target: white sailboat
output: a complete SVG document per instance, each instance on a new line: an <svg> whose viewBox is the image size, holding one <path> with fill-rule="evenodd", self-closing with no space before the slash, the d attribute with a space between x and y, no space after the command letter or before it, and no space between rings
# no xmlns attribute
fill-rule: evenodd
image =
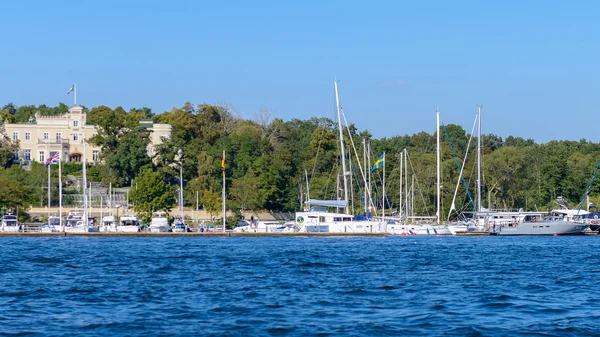
<svg viewBox="0 0 600 337"><path fill-rule="evenodd" d="M350 214L348 204L348 177L349 173L346 168L346 162L342 123L342 114L337 81L334 81L334 85L338 118L338 126L342 164L343 190L344 200L321 200L309 199L306 204L314 206L307 211L296 212L295 225L303 232L353 233L385 233L387 226L386 221L376 221L368 220L362 221L354 220L354 216ZM344 209L344 213L334 213L328 212L326 207Z"/></svg>

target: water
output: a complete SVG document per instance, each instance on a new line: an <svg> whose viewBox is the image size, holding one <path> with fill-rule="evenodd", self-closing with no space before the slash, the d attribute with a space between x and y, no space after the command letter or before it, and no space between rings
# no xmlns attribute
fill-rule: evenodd
<svg viewBox="0 0 600 337"><path fill-rule="evenodd" d="M287 238L278 237L180 238L5 237L0 239L0 335L226 335L230 336L267 335L303 336L308 335L432 335L487 336L523 335L546 336L592 335L600 332L600 296L597 291L600 269L596 253L600 251L600 237L400 237L378 238Z"/></svg>

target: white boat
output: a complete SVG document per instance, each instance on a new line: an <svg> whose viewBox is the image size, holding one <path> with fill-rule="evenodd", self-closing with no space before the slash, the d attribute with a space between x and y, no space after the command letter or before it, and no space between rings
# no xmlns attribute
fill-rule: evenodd
<svg viewBox="0 0 600 337"><path fill-rule="evenodd" d="M1 227L1 231L4 232L17 232L21 231L21 227L18 223L18 221L17 216L9 213L10 214L5 214L2 218Z"/></svg>
<svg viewBox="0 0 600 337"><path fill-rule="evenodd" d="M118 225L116 227L116 231L119 232L139 232L140 230L140 224L139 219L135 216L129 215L125 215L120 218Z"/></svg>
<svg viewBox="0 0 600 337"><path fill-rule="evenodd" d="M282 221L264 221L248 220L242 219L237 226L233 231L236 232L257 232L261 233L276 232L292 232L296 231L294 228L294 222L287 223Z"/></svg>
<svg viewBox="0 0 600 337"><path fill-rule="evenodd" d="M384 221L360 220L355 220L352 215L341 213L334 213L328 212L324 206L313 206L306 212L296 212L296 218L295 223L300 228L299 232L316 232L339 233L385 233L387 230L387 223Z"/></svg>
<svg viewBox="0 0 600 337"><path fill-rule="evenodd" d="M80 210L73 210L69 212L69 213L65 221L64 227L64 231L73 233L92 232L99 232L98 228L93 226L93 220L91 224L89 217L86 222L84 219L84 211Z"/></svg>
<svg viewBox="0 0 600 337"><path fill-rule="evenodd" d="M176 232L180 233L188 231L184 223L181 219L182 218L177 218L173 224L172 228L171 229L172 232Z"/></svg>
<svg viewBox="0 0 600 337"><path fill-rule="evenodd" d="M47 223L41 226L41 232L59 232L61 231L60 224L60 218L57 216L50 216Z"/></svg>
<svg viewBox="0 0 600 337"><path fill-rule="evenodd" d="M150 227L149 225L150 232L156 233L159 232L168 232L169 230L169 226L167 214L168 213L160 211L162 212L153 212Z"/></svg>
<svg viewBox="0 0 600 337"><path fill-rule="evenodd" d="M390 221L387 225L387 233L394 235L452 235L452 234L447 225L423 224L416 223L412 224L405 224L398 222L394 221Z"/></svg>
<svg viewBox="0 0 600 337"><path fill-rule="evenodd" d="M99 231L102 232L116 232L117 230L117 220L115 216L104 216L101 221L101 225Z"/></svg>

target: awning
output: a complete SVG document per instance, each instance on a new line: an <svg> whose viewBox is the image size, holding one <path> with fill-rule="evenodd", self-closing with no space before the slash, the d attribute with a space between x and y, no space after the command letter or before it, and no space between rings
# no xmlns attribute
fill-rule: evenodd
<svg viewBox="0 0 600 337"><path fill-rule="evenodd" d="M324 200L308 199L308 204L312 205L329 207L344 208L345 208L347 204L346 201L342 200Z"/></svg>

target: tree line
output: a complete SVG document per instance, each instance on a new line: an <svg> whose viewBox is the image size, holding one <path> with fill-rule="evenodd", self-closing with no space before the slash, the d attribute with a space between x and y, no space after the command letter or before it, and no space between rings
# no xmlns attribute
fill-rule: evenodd
<svg viewBox="0 0 600 337"><path fill-rule="evenodd" d="M340 151L336 121L326 118L293 119L286 121L274 117L268 109L262 108L253 120L242 118L225 105L187 104L156 115L148 108L126 110L121 107L98 106L88 110L88 122L98 127L98 134L88 141L102 148L100 160L88 168L88 180L124 187L131 186L130 199L146 219L152 211L169 209L175 205L179 186L179 167L183 172L185 205L195 207L197 195L200 207L214 213L220 211L222 182L221 157L225 150L225 167L227 208L231 210L250 210L295 211L303 208L302 201L309 195L315 199L335 199L338 194L338 174L341 170ZM546 209L554 207L553 201L560 196L576 205L582 200L600 156L600 144L584 140L576 141L556 140L541 144L529 139L511 136L504 139L494 134L483 134L482 139L483 166L482 205L495 209ZM353 149L348 149L353 185L350 194L355 213L362 213L365 187L358 166L363 160L362 142L370 143L372 162L385 151L387 209L397 209L399 205L400 153L406 148L410 159L410 182L415 176L415 213L422 215L435 215L436 134L424 132L376 139L367 131L350 124L344 135L347 145L354 143L360 158L355 158ZM444 218L448 213L465 153L469 152L464 167L465 182L472 196L476 194L476 141L461 125L449 124L440 128L442 143L442 214ZM18 206L25 208L34 203L43 183L43 166L26 172L12 164L11 156L17 146L0 128L0 207ZM12 122L27 122L38 112L43 115L63 114L67 111L66 105L17 107L11 103L0 109L0 119ZM149 154L150 132L144 121L172 124L172 135ZM472 211L472 206L462 182L458 190L456 207L460 211ZM373 198L381 209L381 169L373 172L372 182ZM600 190L594 183L590 196L596 196Z"/></svg>

